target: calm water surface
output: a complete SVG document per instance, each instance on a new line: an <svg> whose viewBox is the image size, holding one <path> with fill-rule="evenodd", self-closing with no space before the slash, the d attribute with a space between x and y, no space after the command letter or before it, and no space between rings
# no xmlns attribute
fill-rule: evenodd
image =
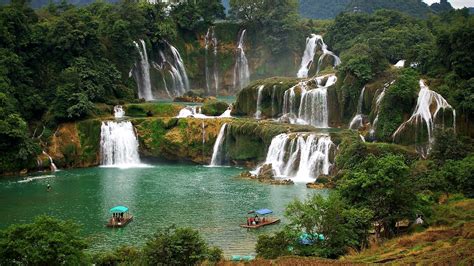
<svg viewBox="0 0 474 266"><path fill-rule="evenodd" d="M274 186L248 180L242 180L234 177L243 170L235 168L208 168L202 166L161 164L146 168L127 169L101 168L63 170L50 175L32 176L25 178L4 179L0 181L0 228L4 228L14 223L29 223L36 215L45 214L64 219L71 219L81 224L83 234L92 240L91 250L105 250L126 244L140 245L153 233L172 224L189 227L199 230L208 243L222 248L226 256L239 254L244 255L253 253L258 234L271 232L282 228L283 224L252 231L240 228L239 224L244 222L247 210L262 208L271 208L276 216L283 218L285 206L296 197L302 199L311 193L325 193L306 189L305 184L297 184L293 186ZM111 229L104 227L109 215L108 210L115 205L123 205L128 206L135 218L127 227L120 229ZM52 192L45 191L48 181L52 187Z"/></svg>

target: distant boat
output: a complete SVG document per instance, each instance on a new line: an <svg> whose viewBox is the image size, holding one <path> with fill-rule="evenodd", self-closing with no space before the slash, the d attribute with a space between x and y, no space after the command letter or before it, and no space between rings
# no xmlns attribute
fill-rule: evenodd
<svg viewBox="0 0 474 266"><path fill-rule="evenodd" d="M129 210L127 207L123 206L117 206L112 208L111 208L109 212L110 214L111 212L112 216L109 220L106 226L108 227L115 228L120 228L125 226L130 222L133 220L133 216L129 214Z"/></svg>
<svg viewBox="0 0 474 266"><path fill-rule="evenodd" d="M268 209L261 209L259 210L255 211L251 211L247 214L255 214L255 217L248 217L247 220L247 224L240 224L240 227L250 229L256 229L269 225L275 224L280 222L280 219L272 217L268 217L264 216L273 213L274 212ZM259 215L263 216L261 217L257 216Z"/></svg>

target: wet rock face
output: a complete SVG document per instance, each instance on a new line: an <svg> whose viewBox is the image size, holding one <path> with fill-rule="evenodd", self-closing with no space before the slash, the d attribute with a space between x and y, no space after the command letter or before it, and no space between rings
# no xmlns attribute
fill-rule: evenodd
<svg viewBox="0 0 474 266"><path fill-rule="evenodd" d="M274 176L274 172L271 164L266 164L261 167L257 176L258 179L261 180L270 180L275 179Z"/></svg>

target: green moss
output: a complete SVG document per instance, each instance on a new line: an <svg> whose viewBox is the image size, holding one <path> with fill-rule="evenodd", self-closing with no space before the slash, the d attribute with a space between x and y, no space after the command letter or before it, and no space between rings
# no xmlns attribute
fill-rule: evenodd
<svg viewBox="0 0 474 266"><path fill-rule="evenodd" d="M237 96L237 100L233 110L233 114L239 116L253 116L256 112L256 108L259 88L263 85L262 96L261 100L262 116L268 118L280 116L281 114L283 106L284 92L297 84L298 80L295 78L275 77L256 81L239 92Z"/></svg>
<svg viewBox="0 0 474 266"><path fill-rule="evenodd" d="M178 115L179 111L182 107L180 105L168 103L144 103L140 104L129 104L125 106L126 115L132 117L146 117L150 116L157 117L173 117Z"/></svg>
<svg viewBox="0 0 474 266"><path fill-rule="evenodd" d="M101 122L98 120L86 120L84 121L78 122L76 126L77 128L81 144L81 149L82 151L80 159L81 162L86 162L92 164L95 162L100 151Z"/></svg>
<svg viewBox="0 0 474 266"><path fill-rule="evenodd" d="M229 105L225 102L219 101L207 101L202 107L202 113L206 115L213 116L218 116L222 114L227 110Z"/></svg>

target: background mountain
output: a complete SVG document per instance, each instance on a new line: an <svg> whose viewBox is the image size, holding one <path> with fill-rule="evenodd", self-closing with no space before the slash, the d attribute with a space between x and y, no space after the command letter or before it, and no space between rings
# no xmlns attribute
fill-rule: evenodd
<svg viewBox="0 0 474 266"><path fill-rule="evenodd" d="M309 18L326 19L330 19L335 17L341 12L345 10L348 5L352 0L321 0L317 1L313 0L300 0L300 4L299 8L300 14L304 17Z"/></svg>

